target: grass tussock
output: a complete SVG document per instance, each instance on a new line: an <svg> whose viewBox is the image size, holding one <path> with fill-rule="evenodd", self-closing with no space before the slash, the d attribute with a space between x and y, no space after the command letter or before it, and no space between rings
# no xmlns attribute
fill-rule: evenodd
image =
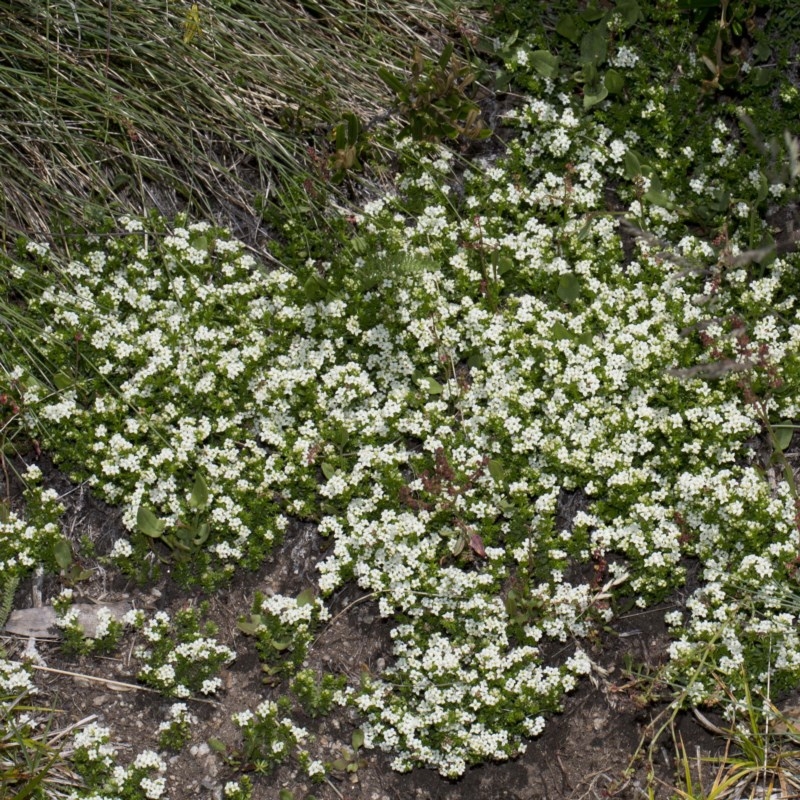
<svg viewBox="0 0 800 800"><path fill-rule="evenodd" d="M207 216L222 208L251 235L265 201L271 203L280 185L304 183L309 192L325 177L325 133L349 111L366 121L386 111L392 101L378 68L397 70L407 65L414 48L434 53L445 35L461 24L451 0L424 0L418 3L342 1L192 4L155 0L115 2L88 0L64 3L1 1L0 12L3 45L0 55L0 93L5 112L0 116L0 215L3 238L16 231L48 237L64 223L95 218L105 213L157 208L168 214L183 208Z"/></svg>

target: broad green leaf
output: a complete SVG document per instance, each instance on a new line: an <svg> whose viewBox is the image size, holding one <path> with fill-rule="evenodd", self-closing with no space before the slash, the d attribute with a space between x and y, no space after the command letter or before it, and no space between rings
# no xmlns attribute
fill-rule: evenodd
<svg viewBox="0 0 800 800"><path fill-rule="evenodd" d="M151 511L143 506L140 506L137 512L137 526L141 532L152 538L159 538L163 533L166 526L166 522L160 519Z"/></svg>
<svg viewBox="0 0 800 800"><path fill-rule="evenodd" d="M530 61L535 70L544 77L553 79L557 77L559 60L558 57L554 56L546 50L537 50L530 53Z"/></svg>
<svg viewBox="0 0 800 800"><path fill-rule="evenodd" d="M466 545L466 540L463 536L459 535L452 543L450 549L453 556L459 556L464 549Z"/></svg>
<svg viewBox="0 0 800 800"><path fill-rule="evenodd" d="M497 260L496 270L497 268L497 274L501 275L513 269L514 265L513 259L508 256L500 256Z"/></svg>
<svg viewBox="0 0 800 800"><path fill-rule="evenodd" d="M256 622L255 618L250 621L241 620L237 622L237 627L239 630L247 635L255 635L258 631L262 624L260 616Z"/></svg>
<svg viewBox="0 0 800 800"><path fill-rule="evenodd" d="M766 39L762 39L753 47L752 54L755 60L760 61L766 61L772 56L772 49L769 43Z"/></svg>
<svg viewBox="0 0 800 800"><path fill-rule="evenodd" d="M503 481L505 477L505 469L502 461L495 459L491 459L488 463L488 471L492 478L498 483Z"/></svg>
<svg viewBox="0 0 800 800"><path fill-rule="evenodd" d="M74 380L65 373L63 372L57 372L52 379L55 386L58 390L63 391L70 388L74 384Z"/></svg>
<svg viewBox="0 0 800 800"><path fill-rule="evenodd" d="M659 189L654 189L651 184L651 187L645 194L643 198L654 205L670 210L674 208L674 204L665 192Z"/></svg>
<svg viewBox="0 0 800 800"><path fill-rule="evenodd" d="M768 86L773 82L775 75L775 71L772 69L764 67L757 67L750 71L750 80L755 87L762 88Z"/></svg>
<svg viewBox="0 0 800 800"><path fill-rule="evenodd" d="M555 322L551 329L551 335L554 341L572 339L573 337L569 330L560 322Z"/></svg>
<svg viewBox="0 0 800 800"><path fill-rule="evenodd" d="M294 800L294 794L289 790L284 788L279 791L279 800Z"/></svg>
<svg viewBox="0 0 800 800"><path fill-rule="evenodd" d="M337 771L346 771L349 762L342 758L338 758L330 763L331 768Z"/></svg>
<svg viewBox="0 0 800 800"><path fill-rule="evenodd" d="M623 165L625 176L630 179L633 179L641 175L642 170L641 163L637 155L633 151L629 150L625 154L623 158Z"/></svg>
<svg viewBox="0 0 800 800"><path fill-rule="evenodd" d="M595 89L586 89L584 92L583 104L585 110L603 101L608 95L608 91L604 85L601 85Z"/></svg>
<svg viewBox="0 0 800 800"><path fill-rule="evenodd" d="M574 44L578 44L580 40L579 20L573 15L568 14L561 17L556 26L556 32Z"/></svg>
<svg viewBox="0 0 800 800"><path fill-rule="evenodd" d="M625 29L631 27L642 19L642 13L637 0L618 0L615 11L621 14Z"/></svg>
<svg viewBox="0 0 800 800"><path fill-rule="evenodd" d="M583 11L581 12L580 16L587 22L594 22L602 19L607 16L607 12L600 8L595 4L591 5Z"/></svg>
<svg viewBox="0 0 800 800"><path fill-rule="evenodd" d="M569 273L561 276L559 282L557 293L559 298L564 302L571 304L580 296L580 281L576 275Z"/></svg>
<svg viewBox="0 0 800 800"><path fill-rule="evenodd" d="M325 478L328 480L332 479L335 474L335 467L328 462L322 462L321 469Z"/></svg>
<svg viewBox="0 0 800 800"><path fill-rule="evenodd" d="M581 39L581 61L598 65L602 64L606 60L607 54L607 31L605 25L601 24L590 29Z"/></svg>
<svg viewBox="0 0 800 800"><path fill-rule="evenodd" d="M64 570L68 568L72 561L72 551L69 542L63 538L58 539L53 546L53 555L60 569Z"/></svg>
<svg viewBox="0 0 800 800"><path fill-rule="evenodd" d="M791 443L794 432L794 426L788 425L777 425L773 427L776 446L782 451L785 451Z"/></svg>
<svg viewBox="0 0 800 800"><path fill-rule="evenodd" d="M292 644L291 640L272 640L270 643L272 647L276 650L281 652L288 649Z"/></svg>
<svg viewBox="0 0 800 800"><path fill-rule="evenodd" d="M423 375L418 378L416 382L420 387L431 395L440 395L443 391L443 386L432 377Z"/></svg>
<svg viewBox="0 0 800 800"><path fill-rule="evenodd" d="M758 203L764 202L762 201L766 199L769 189L769 185L768 180L766 176L763 172L759 172L759 182L757 198Z"/></svg>
<svg viewBox="0 0 800 800"><path fill-rule="evenodd" d="M297 597L296 601L298 606L304 606L312 604L314 601L315 597L313 589L309 587L302 591Z"/></svg>
<svg viewBox="0 0 800 800"><path fill-rule="evenodd" d="M216 737L210 737L207 741L209 748L215 752L220 753L225 753L227 749L227 745Z"/></svg>
<svg viewBox="0 0 800 800"><path fill-rule="evenodd" d="M364 742L364 732L360 729L355 729L352 734L351 741L353 750L358 750L363 746Z"/></svg>
<svg viewBox="0 0 800 800"><path fill-rule="evenodd" d="M625 82L622 73L612 69L607 71L602 82L610 94L616 94L622 91Z"/></svg>
<svg viewBox="0 0 800 800"><path fill-rule="evenodd" d="M195 535L192 540L192 544L196 547L200 547L207 540L210 533L210 525L207 523L202 523L196 527Z"/></svg>
<svg viewBox="0 0 800 800"><path fill-rule="evenodd" d="M207 507L209 498L208 488L205 480L202 474L198 472L195 479L191 495L189 499L189 505L191 509L202 510Z"/></svg>

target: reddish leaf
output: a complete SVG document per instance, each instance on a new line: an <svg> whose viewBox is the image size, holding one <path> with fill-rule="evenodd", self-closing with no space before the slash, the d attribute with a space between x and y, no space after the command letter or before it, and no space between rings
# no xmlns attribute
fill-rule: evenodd
<svg viewBox="0 0 800 800"><path fill-rule="evenodd" d="M479 556L485 558L486 554L484 544L479 534L473 533L470 538L469 543L471 549Z"/></svg>

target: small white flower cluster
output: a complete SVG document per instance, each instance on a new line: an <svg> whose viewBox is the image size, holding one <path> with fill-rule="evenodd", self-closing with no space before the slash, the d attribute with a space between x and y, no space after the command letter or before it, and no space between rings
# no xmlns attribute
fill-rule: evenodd
<svg viewBox="0 0 800 800"><path fill-rule="evenodd" d="M45 489L37 485L41 478L41 471L36 467L30 467L23 476L28 487L25 493L26 511L24 516L11 509L6 509L0 517L0 585L5 585L6 581L20 578L27 573L37 564L52 556L52 548L60 535L60 531L57 520L63 510L53 490Z"/></svg>
<svg viewBox="0 0 800 800"><path fill-rule="evenodd" d="M215 673L222 667L235 659L236 652L199 629L197 614L190 609L177 613L175 620L171 620L168 614L162 611L156 612L149 621L139 612L130 619L140 629L149 646L136 648L135 654L142 664L138 678L168 695L180 698L189 698L194 691L207 695L216 693L222 687L222 681Z"/></svg>

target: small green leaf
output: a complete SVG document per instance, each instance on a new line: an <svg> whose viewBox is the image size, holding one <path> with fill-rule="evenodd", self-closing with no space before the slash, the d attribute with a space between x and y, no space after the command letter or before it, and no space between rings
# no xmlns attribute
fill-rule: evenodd
<svg viewBox="0 0 800 800"><path fill-rule="evenodd" d="M189 499L189 505L191 509L202 510L207 507L209 499L209 494L206 482L202 474L198 472L195 479L191 495Z"/></svg>
<svg viewBox="0 0 800 800"><path fill-rule="evenodd" d="M202 523L197 526L192 542L195 547L199 547L206 542L210 533L210 525L207 523Z"/></svg>
<svg viewBox="0 0 800 800"><path fill-rule="evenodd" d="M560 322L555 322L551 329L551 335L554 341L556 341L572 339L573 337L569 330Z"/></svg>
<svg viewBox="0 0 800 800"><path fill-rule="evenodd" d="M606 72L603 81L604 85L610 94L616 94L622 91L625 82L623 75L619 72L613 69Z"/></svg>
<svg viewBox="0 0 800 800"><path fill-rule="evenodd" d="M651 184L651 188L644 194L644 199L657 206L670 210L674 208L674 204L665 192L661 190L653 188Z"/></svg>
<svg viewBox="0 0 800 800"><path fill-rule="evenodd" d="M58 539L53 546L53 555L60 569L65 570L69 567L72 561L72 551L69 542L63 538Z"/></svg>
<svg viewBox="0 0 800 800"><path fill-rule="evenodd" d="M360 729L355 729L352 734L351 741L353 750L358 750L363 746L364 742L364 732Z"/></svg>
<svg viewBox="0 0 800 800"><path fill-rule="evenodd" d="M220 753L225 753L227 749L226 744L220 740L214 737L210 737L207 741L209 748L215 752Z"/></svg>
<svg viewBox="0 0 800 800"><path fill-rule="evenodd" d="M327 480L331 480L335 474L335 467L328 462L323 462L321 466L322 471L324 476Z"/></svg>
<svg viewBox="0 0 800 800"><path fill-rule="evenodd" d="M342 758L338 758L331 762L330 767L337 771L346 771L349 762Z"/></svg>
<svg viewBox="0 0 800 800"><path fill-rule="evenodd" d="M160 519L151 511L143 506L140 506L137 513L137 526L140 531L152 538L159 538L163 533L166 527L166 522Z"/></svg>
<svg viewBox="0 0 800 800"><path fill-rule="evenodd" d="M287 650L292 644L291 640L273 640L269 643L275 650L282 651Z"/></svg>
<svg viewBox="0 0 800 800"><path fill-rule="evenodd" d="M581 12L581 17L586 21L590 23L603 19L606 15L605 11L596 5L592 5Z"/></svg>
<svg viewBox="0 0 800 800"><path fill-rule="evenodd" d="M250 620L240 620L237 622L237 626L240 631L247 635L255 635L261 627L263 621L260 615L251 615Z"/></svg>
<svg viewBox="0 0 800 800"><path fill-rule="evenodd" d="M750 80L755 87L762 88L768 86L773 82L775 74L775 70L764 67L756 67L750 71Z"/></svg>
<svg viewBox="0 0 800 800"><path fill-rule="evenodd" d="M622 16L623 23L625 28L630 28L642 19L642 13L637 0L618 0L615 11Z"/></svg>
<svg viewBox="0 0 800 800"><path fill-rule="evenodd" d="M768 195L769 187L768 179L764 173L760 171L759 176L759 182L757 200L759 204L764 201Z"/></svg>
<svg viewBox="0 0 800 800"><path fill-rule="evenodd" d="M451 544L450 550L453 556L456 557L462 553L466 545L467 541L464 536L459 535Z"/></svg>
<svg viewBox="0 0 800 800"><path fill-rule="evenodd" d="M443 391L443 386L433 378L429 376L422 375L415 380L420 387L431 395L440 395Z"/></svg>
<svg viewBox="0 0 800 800"><path fill-rule="evenodd" d="M74 380L63 372L57 372L52 379L55 386L59 391L63 391L73 386Z"/></svg>
<svg viewBox="0 0 800 800"><path fill-rule="evenodd" d="M497 260L497 274L501 275L513 269L514 265L513 259L508 256L500 256Z"/></svg>
<svg viewBox="0 0 800 800"><path fill-rule="evenodd" d="M633 151L629 150L625 154L623 158L623 163L624 173L627 178L633 179L641 175L642 169L641 163L637 155Z"/></svg>
<svg viewBox="0 0 800 800"><path fill-rule="evenodd" d="M598 65L602 64L606 60L607 54L607 31L604 24L600 24L590 29L581 39L581 61Z"/></svg>
<svg viewBox="0 0 800 800"><path fill-rule="evenodd" d="M279 800L294 800L294 794L289 790L284 788L279 791Z"/></svg>
<svg viewBox="0 0 800 800"><path fill-rule="evenodd" d="M298 606L302 607L314 603L315 597L313 589L309 587L302 591L297 597L296 601Z"/></svg>
<svg viewBox="0 0 800 800"><path fill-rule="evenodd" d="M608 91L604 85L601 85L594 89L585 88L583 102L584 109L587 109L603 101L608 95Z"/></svg>
<svg viewBox="0 0 800 800"><path fill-rule="evenodd" d="M772 56L772 49L769 43L766 39L762 39L753 47L752 54L756 61L766 61Z"/></svg>
<svg viewBox="0 0 800 800"><path fill-rule="evenodd" d="M776 446L782 451L785 451L791 443L794 432L794 427L790 425L777 425L773 427Z"/></svg>
<svg viewBox="0 0 800 800"><path fill-rule="evenodd" d="M554 56L546 50L537 50L530 53L530 61L535 70L544 77L553 79L558 76L558 67L559 61L558 57Z"/></svg>
<svg viewBox="0 0 800 800"><path fill-rule="evenodd" d="M557 293L559 298L564 302L570 304L574 302L580 296L580 281L576 275L570 273L561 275L559 282Z"/></svg>
<svg viewBox="0 0 800 800"><path fill-rule="evenodd" d="M488 469L489 473L494 480L494 481L499 483L503 481L505 477L505 469L502 461L495 459L491 459L488 463Z"/></svg>
<svg viewBox="0 0 800 800"><path fill-rule="evenodd" d="M557 33L571 42L577 45L580 39L580 32L578 19L573 15L568 14L561 17L556 26Z"/></svg>

